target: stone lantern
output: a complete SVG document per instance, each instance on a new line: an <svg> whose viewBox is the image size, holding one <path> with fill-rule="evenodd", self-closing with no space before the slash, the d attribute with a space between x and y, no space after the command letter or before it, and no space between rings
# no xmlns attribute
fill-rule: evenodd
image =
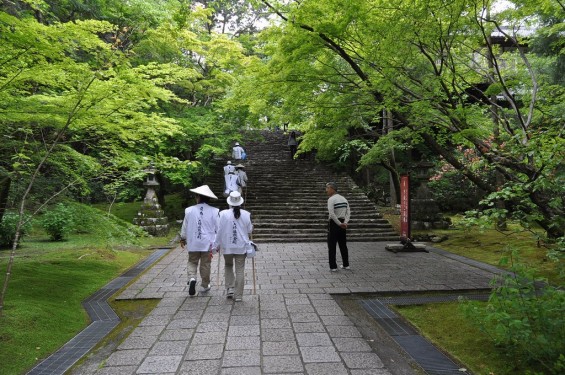
<svg viewBox="0 0 565 375"><path fill-rule="evenodd" d="M150 166L143 171L147 174L146 180L143 185L147 187L147 191L141 207L137 215L133 220L133 223L140 226L150 234L154 236L165 236L168 232L169 227L167 218L164 214L164 211L159 204L156 191L160 185L156 179L156 175L157 171L154 167L153 163L150 163Z"/></svg>

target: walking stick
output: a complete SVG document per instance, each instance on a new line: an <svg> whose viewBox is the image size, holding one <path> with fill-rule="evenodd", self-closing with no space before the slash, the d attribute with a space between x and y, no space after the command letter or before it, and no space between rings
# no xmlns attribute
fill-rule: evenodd
<svg viewBox="0 0 565 375"><path fill-rule="evenodd" d="M252 260L252 264L253 282L253 294L256 295L256 281L255 264L255 259L253 256Z"/></svg>
<svg viewBox="0 0 565 375"><path fill-rule="evenodd" d="M256 274L255 261L255 257L253 257L252 260L252 268L253 286L253 295L256 295ZM252 233L251 235L251 242L252 240Z"/></svg>
<svg viewBox="0 0 565 375"><path fill-rule="evenodd" d="M256 295L256 276L255 261L255 257L253 257L252 260L252 268L253 286L253 295ZM245 196L244 201L244 206L246 201L247 203L247 186L245 187L244 196ZM252 241L252 234L251 236L250 235Z"/></svg>
<svg viewBox="0 0 565 375"><path fill-rule="evenodd" d="M218 255L218 259L217 264L218 262L217 271L217 283L218 289L220 286L220 270L221 254L219 248L217 253Z"/></svg>

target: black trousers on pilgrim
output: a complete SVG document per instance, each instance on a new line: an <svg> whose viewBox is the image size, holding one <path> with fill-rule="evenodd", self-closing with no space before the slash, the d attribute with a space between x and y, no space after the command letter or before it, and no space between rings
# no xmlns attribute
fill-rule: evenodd
<svg viewBox="0 0 565 375"><path fill-rule="evenodd" d="M328 247L329 263L330 269L337 269L336 254L336 244L340 244L339 245L342 261L344 267L349 267L348 252L346 236L346 230L337 225L333 220L329 220L327 241ZM343 222L343 218L339 220Z"/></svg>
<svg viewBox="0 0 565 375"><path fill-rule="evenodd" d="M289 146L291 159L294 159L294 155L296 154L297 150L297 145L291 145Z"/></svg>

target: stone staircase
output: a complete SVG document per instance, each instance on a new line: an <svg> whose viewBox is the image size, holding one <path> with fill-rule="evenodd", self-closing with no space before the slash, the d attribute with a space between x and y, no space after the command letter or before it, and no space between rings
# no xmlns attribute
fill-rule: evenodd
<svg viewBox="0 0 565 375"><path fill-rule="evenodd" d="M381 217L374 205L356 185L350 177L344 174L337 174L324 166L307 157L291 161L287 144L287 136L281 133L264 131L262 135L265 140L241 143L246 150L249 159L244 163L249 180L245 200L245 209L251 212L254 226L253 240L257 242L325 242L327 222L327 196L325 192L325 182L334 181L338 184L339 192L349 201L352 213L348 235L348 241L397 241L399 237L390 224ZM223 193L222 172L208 181L216 195ZM217 206L222 209L227 207L224 199L220 199Z"/></svg>

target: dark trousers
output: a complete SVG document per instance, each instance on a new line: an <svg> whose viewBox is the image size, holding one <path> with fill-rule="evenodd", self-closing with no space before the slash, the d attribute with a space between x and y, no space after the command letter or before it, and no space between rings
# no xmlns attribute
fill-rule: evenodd
<svg viewBox="0 0 565 375"><path fill-rule="evenodd" d="M348 253L347 243L346 236L346 230L337 225L333 220L329 220L328 229L328 234L327 241L328 247L329 263L330 269L337 269L336 254L336 244L339 244L339 247L344 268L349 266ZM340 221L344 221L341 218Z"/></svg>
<svg viewBox="0 0 565 375"><path fill-rule="evenodd" d="M290 155L292 160L293 159L295 154L296 154L297 150L297 145L291 145L289 146L290 150Z"/></svg>

